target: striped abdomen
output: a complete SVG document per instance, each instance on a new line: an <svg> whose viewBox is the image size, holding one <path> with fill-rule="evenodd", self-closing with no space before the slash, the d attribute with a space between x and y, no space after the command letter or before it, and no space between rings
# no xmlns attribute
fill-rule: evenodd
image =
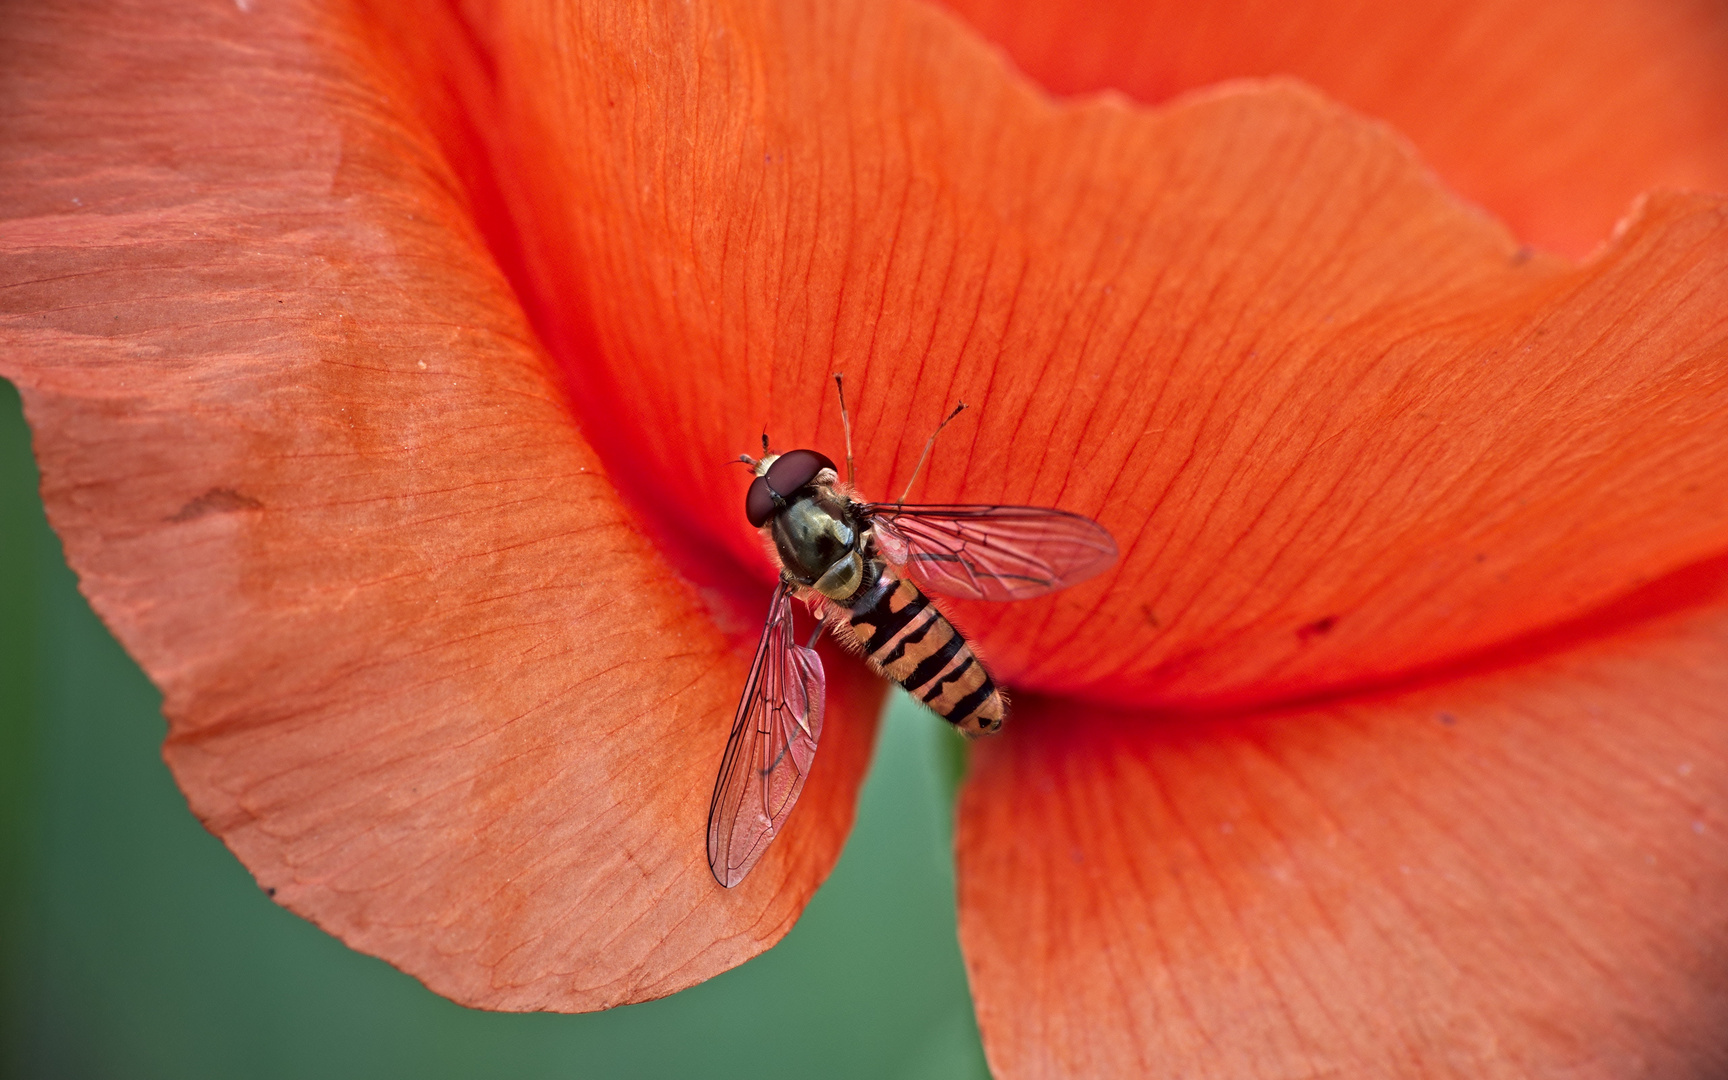
<svg viewBox="0 0 1728 1080"><path fill-rule="evenodd" d="M869 663L969 736L992 732L1001 727L1006 704L993 681L962 636L913 582L895 579L883 573L850 604L849 624Z"/></svg>

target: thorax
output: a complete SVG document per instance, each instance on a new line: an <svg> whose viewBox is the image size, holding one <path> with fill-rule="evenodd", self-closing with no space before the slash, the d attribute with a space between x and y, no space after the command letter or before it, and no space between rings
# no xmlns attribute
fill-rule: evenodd
<svg viewBox="0 0 1728 1080"><path fill-rule="evenodd" d="M861 507L826 484L801 491L796 498L776 512L768 527L779 559L789 578L842 605L851 600L878 575L869 571L878 570L868 520Z"/></svg>

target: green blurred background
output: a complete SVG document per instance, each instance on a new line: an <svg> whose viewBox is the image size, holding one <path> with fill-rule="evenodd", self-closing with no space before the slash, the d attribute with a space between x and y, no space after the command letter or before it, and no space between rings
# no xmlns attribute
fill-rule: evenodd
<svg viewBox="0 0 1728 1080"><path fill-rule="evenodd" d="M452 1005L382 962L353 952L264 897L242 866L192 818L158 754L165 728L155 690L89 611L43 518L17 393L0 381L0 968L0 1069L19 1077L215 1078L460 1077L776 1077L969 1078L986 1076L955 935L950 832L955 750L953 734L895 693L852 837L835 872L782 945L738 969L665 1000L581 1016L487 1014Z"/></svg>

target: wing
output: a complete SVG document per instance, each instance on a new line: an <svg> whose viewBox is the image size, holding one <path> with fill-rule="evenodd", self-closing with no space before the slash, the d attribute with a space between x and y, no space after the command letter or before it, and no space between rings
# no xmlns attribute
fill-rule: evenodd
<svg viewBox="0 0 1728 1080"><path fill-rule="evenodd" d="M707 846L710 865L716 880L729 889L741 882L781 829L804 785L821 733L824 704L825 676L818 653L795 643L789 587L783 579L774 594L716 780L709 812Z"/></svg>
<svg viewBox="0 0 1728 1080"><path fill-rule="evenodd" d="M1119 551L1109 532L1092 520L1060 510L1036 507L980 505L904 505L882 503L866 505L882 556L904 569L914 582L929 591L956 597L1002 601L1027 599L1079 583L1103 572L1115 563Z"/></svg>

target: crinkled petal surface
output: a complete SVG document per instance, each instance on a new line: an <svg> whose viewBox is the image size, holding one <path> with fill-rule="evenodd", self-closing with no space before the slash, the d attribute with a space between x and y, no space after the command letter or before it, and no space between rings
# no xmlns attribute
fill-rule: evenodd
<svg viewBox="0 0 1728 1080"><path fill-rule="evenodd" d="M767 558L738 511L746 477L723 464L770 429L779 445L842 451L828 374L848 374L865 494L892 497L954 397L974 406L944 437L918 499L1050 504L1098 517L1122 542L1117 572L1045 601L956 611L1010 684L1124 708L1118 718L1025 698L1024 731L986 753L964 817L966 937L993 1056L1006 1073L1086 1061L1072 1032L1110 1022L1106 1065L1184 1030L1199 1040L1260 1015L1248 963L1322 986L1302 935L1404 864L1447 879L1440 914L1370 914L1436 928L1401 974L1375 937L1345 957L1418 1010L1451 962L1488 973L1446 1015L1489 1018L1496 987L1533 1022L1487 1032L1586 1031L1541 974L1582 962L1543 930L1542 899L1590 901L1554 850L1589 868L1616 846L1682 869L1651 809L1616 833L1606 805L1669 739L1709 781L1715 654L1690 637L1628 674L1561 656L1458 685L1454 725L1397 722L1416 697L1371 699L1233 727L1156 724L1154 708L1248 706L1408 677L1577 617L1728 547L1728 210L1718 196L1657 195L1587 264L1539 255L1447 192L1395 134L1293 82L1236 85L1149 111L1115 98L1056 104L950 15L915 3L584 5L529 1L448 11L379 3L311 18L289 4L16 15L5 88L7 368L25 384L55 521L95 603L168 692L172 761L197 809L285 902L465 1002L583 1009L667 992L746 957L780 934L838 851L868 738L867 721L836 716L793 826L735 897L711 886L694 839L743 658L738 581L769 581ZM1187 924L1103 920L1114 889L1168 905L1154 826L1105 830L1074 848L1010 826L1036 808L1045 822L1149 765L1185 731L1176 796L1141 782L1106 804L1153 826L1239 793L1282 838L1309 826L1333 888L1287 926L1237 888ZM1279 735L1383 833L1348 862L1280 777L1231 763ZM1654 949L1602 905L1562 924L1603 972L1701 1010L1707 976L1634 979ZM1656 903L1674 936L1708 922L1715 878L1702 869L1681 898L1635 876L1604 896ZM1426 864L1385 862L1429 837L1394 808L1426 791L1457 818ZM1189 1025L1147 1026L1165 972L1199 972ZM1550 827L1488 830L1483 791ZM1123 872L1092 892L1062 892L1069 867L1109 863ZM1317 1053L1301 1016L1255 1053ZM1452 760L1430 744L1454 731L1509 734ZM1238 947L1209 921L1242 909L1267 927ZM1072 969L1038 969L1050 933L1075 934ZM1570 834L1542 770L1592 816ZM1591 686L1622 725L1566 711ZM1525 933L1559 965L1511 968ZM1438 919L1505 896L1505 920ZM997 942L1039 942L1004 976ZM1213 871L1232 882L1261 866L1249 852ZM868 697L833 680L836 703L863 710ZM1146 965L1102 990L1111 962ZM1678 714L1654 690L1691 688Z"/></svg>
<svg viewBox="0 0 1728 1080"><path fill-rule="evenodd" d="M863 492L892 497L908 478L926 436L957 397L974 406L950 427L914 499L1049 504L1099 518L1122 543L1118 572L1044 601L956 608L1011 685L1130 706L1213 706L1275 701L1393 678L1562 621L1728 546L1728 203L1713 196L1654 196L1610 248L1580 267L1528 252L1503 229L1445 192L1395 135L1293 84L1240 85L1151 112L1113 99L1057 105L948 14L913 3L584 5L526 1L477 14L467 34L488 56L497 174L521 236L527 304L561 356L592 329L606 345L598 362L571 366L587 428L639 502L684 482L726 497L671 509L665 531L768 577L760 542L737 511L748 476L726 462L768 430L780 445L844 452L829 372L848 375Z"/></svg>
<svg viewBox="0 0 1728 1080"><path fill-rule="evenodd" d="M1085 1076L1310 1077L1720 1077L1728 1067L1728 562L1717 561L1664 582L1662 603L1708 601L1613 637L1425 688L1246 719L1156 724L1058 703L1022 703L1018 727L979 749L958 817L961 934L991 1068L1002 1079Z"/></svg>
<svg viewBox="0 0 1728 1080"><path fill-rule="evenodd" d="M1081 0L1057 4L1027 0L947 0L1053 93L1070 94L1113 87L1151 103L1227 79L1288 74L1363 112L1386 120L1408 137L1453 188L1508 222L1521 239L1549 250L1582 257L1603 242L1637 195L1657 187L1728 191L1728 7L1716 0L1302 0Z"/></svg>
<svg viewBox="0 0 1728 1080"><path fill-rule="evenodd" d="M706 867L703 839L709 793L754 639L727 635L639 532L573 421L557 367L539 346L475 228L476 215L397 77L342 27L298 4L62 5L7 12L1 116L3 372L23 388L51 519L93 605L163 690L170 729L165 754L193 809L280 902L464 1004L511 1009L590 1009L666 994L743 961L781 937L836 858L850 821L880 694L850 661L830 659L831 722L793 828L739 890L720 890Z"/></svg>

